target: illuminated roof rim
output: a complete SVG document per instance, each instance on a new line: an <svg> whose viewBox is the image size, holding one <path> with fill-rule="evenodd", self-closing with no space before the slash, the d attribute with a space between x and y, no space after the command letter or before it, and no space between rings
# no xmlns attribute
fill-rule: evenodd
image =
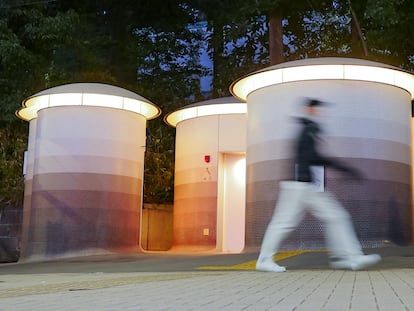
<svg viewBox="0 0 414 311"><path fill-rule="evenodd" d="M59 94L67 94L71 93L84 94L94 94L114 96L126 98L138 101L151 106L157 110L157 113L148 117L144 116L147 120L151 120L156 118L161 115L162 111L159 107L146 98L140 95L128 90L124 89L120 87L108 84L102 83L72 83L53 87L45 89L26 98L22 102L22 107L16 110L15 115L19 118L27 121L31 121L22 117L19 113L23 109L27 108L26 103L30 100L37 97L44 96ZM104 108L119 109L117 108L109 107L101 106ZM130 110L125 110L139 114L141 114Z"/></svg>
<svg viewBox="0 0 414 311"><path fill-rule="evenodd" d="M338 57L318 57L316 58L310 58L304 59L285 62L270 66L256 71L246 75L247 76L257 73L268 71L275 69L280 69L284 68L293 67L319 65L354 65L378 67L393 69L397 69L401 71L409 72L400 68L391 65L373 61L360 59L356 58Z"/></svg>
<svg viewBox="0 0 414 311"><path fill-rule="evenodd" d="M24 103L32 98L47 95L70 93L98 94L118 96L142 101L154 105L151 101L140 95L131 91L124 89L120 87L108 84L102 83L71 83L57 86L45 89L26 98L23 102Z"/></svg>
<svg viewBox="0 0 414 311"><path fill-rule="evenodd" d="M175 125L168 121L168 118L172 115L183 110L196 107L206 106L210 105L229 104L243 104L247 102L240 100L237 98L230 96L226 97L223 97L211 99L187 105L179 108L173 111L168 113L164 116L163 121L168 125L174 127L179 123L187 119L185 119L178 121Z"/></svg>
<svg viewBox="0 0 414 311"><path fill-rule="evenodd" d="M230 84L229 89L230 93L236 98L243 101L247 99L238 96L234 90L235 85L241 81L249 77L262 73L281 69L298 67L315 66L363 66L381 68L397 71L411 75L413 75L413 81L414 79L414 75L410 72L401 68L386 64L372 61L354 58L336 57L321 57L317 58L310 58L299 60L285 62L264 68L244 75L234 81ZM297 79L299 80L288 82L312 81L308 79L306 80ZM328 79L313 79L316 80L330 80ZM412 99L414 99L414 92L412 95ZM276 83L278 84L282 84L287 82ZM371 81L373 82L382 83L377 81ZM248 94L254 91L258 89L255 89ZM410 93L410 91L404 88L406 90ZM364 81L362 80L355 80L358 81ZM334 80L339 80L337 79L331 79ZM353 80L351 79L345 79L348 80Z"/></svg>

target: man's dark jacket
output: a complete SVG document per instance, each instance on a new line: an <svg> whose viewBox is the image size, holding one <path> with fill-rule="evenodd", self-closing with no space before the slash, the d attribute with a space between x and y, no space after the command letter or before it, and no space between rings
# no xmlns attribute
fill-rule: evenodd
<svg viewBox="0 0 414 311"><path fill-rule="evenodd" d="M360 179L359 173L354 169L346 166L338 161L320 154L318 150L319 135L321 130L317 123L307 118L300 118L299 120L302 124L302 128L298 137L295 153L296 154L295 163L295 180L303 182L312 182L313 179L310 167L313 166L329 166L335 168L348 174L355 178Z"/></svg>

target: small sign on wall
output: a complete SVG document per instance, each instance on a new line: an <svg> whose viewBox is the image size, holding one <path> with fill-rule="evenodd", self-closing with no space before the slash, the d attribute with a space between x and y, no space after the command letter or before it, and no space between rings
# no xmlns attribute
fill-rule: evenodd
<svg viewBox="0 0 414 311"><path fill-rule="evenodd" d="M312 184L316 192L324 192L325 190L325 171L324 166L310 166L310 171L312 175L312 180L313 180ZM295 165L295 180L297 180L298 174L297 169L298 171L297 164L295 164Z"/></svg>
<svg viewBox="0 0 414 311"><path fill-rule="evenodd" d="M324 183L325 179L325 173L324 166L311 166L310 168L312 176L313 181L312 183L315 189L315 191L319 192L323 192L325 191L325 187Z"/></svg>
<svg viewBox="0 0 414 311"><path fill-rule="evenodd" d="M28 151L26 151L28 150L24 151L23 160L23 175L25 176L27 174L28 156Z"/></svg>

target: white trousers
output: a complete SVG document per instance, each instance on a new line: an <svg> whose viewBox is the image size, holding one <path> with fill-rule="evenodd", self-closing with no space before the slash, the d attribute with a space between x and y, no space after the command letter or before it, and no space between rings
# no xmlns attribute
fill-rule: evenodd
<svg viewBox="0 0 414 311"><path fill-rule="evenodd" d="M325 224L325 238L327 245L332 257L345 257L363 254L361 245L356 236L352 223L350 215L334 197L327 192L316 192L312 183L292 181L285 181L280 183L280 192L274 213L265 233L260 251L259 260L273 260L274 255L276 254L282 242L287 236L291 232L295 229L304 216L306 211L308 211Z"/></svg>

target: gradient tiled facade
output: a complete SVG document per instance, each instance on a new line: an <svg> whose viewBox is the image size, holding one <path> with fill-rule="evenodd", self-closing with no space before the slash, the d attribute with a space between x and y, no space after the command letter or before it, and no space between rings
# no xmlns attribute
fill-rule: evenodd
<svg viewBox="0 0 414 311"><path fill-rule="evenodd" d="M76 254L80 253L84 254L121 249L137 250L139 241L143 167L146 121L145 117L135 113L108 108L67 106L50 108L39 111L37 119L31 121L28 155L28 169L26 180L22 250L22 259L32 259Z"/></svg>
<svg viewBox="0 0 414 311"><path fill-rule="evenodd" d="M245 129L246 115L210 115L191 119L180 122L177 126L176 133L175 175L174 188L174 227L173 246L192 246L212 248L216 248L217 223L218 179L218 167L220 154L227 152L243 152L245 148ZM209 163L204 160L206 155L210 157Z"/></svg>
<svg viewBox="0 0 414 311"><path fill-rule="evenodd" d="M328 190L334 193L352 215L357 234L364 246L374 246L391 240L410 241L412 229L411 143L411 101L409 92L399 88L383 84L359 81L330 81L321 80L294 82L263 88L250 94L248 100L247 152L246 247L259 247L263 235L276 203L279 181L293 178L294 167L292 149L298 126L295 118L301 114L300 106L306 96L316 98L332 103L321 112L326 116L320 120L325 129L324 141L327 153L357 168L364 173L365 179L362 183L344 179L342 175L329 169L325 171L325 185ZM323 247L323 226L319 221L308 215L296 230L285 243L285 247Z"/></svg>

